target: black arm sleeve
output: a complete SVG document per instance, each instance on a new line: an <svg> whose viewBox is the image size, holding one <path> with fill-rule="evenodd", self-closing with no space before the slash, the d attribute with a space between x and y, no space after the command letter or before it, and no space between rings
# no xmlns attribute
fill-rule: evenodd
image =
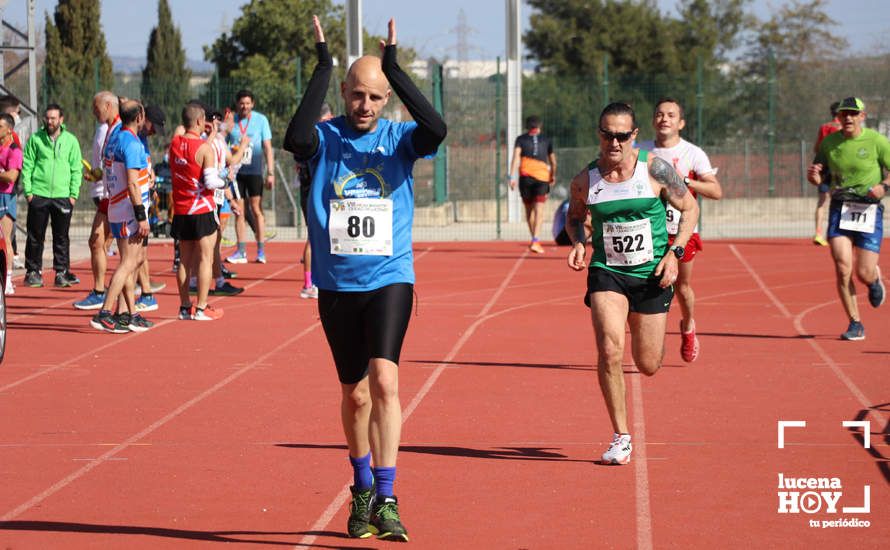
<svg viewBox="0 0 890 550"><path fill-rule="evenodd" d="M316 153L319 142L315 126L328 89L333 65L331 56L325 42L316 43L318 63L312 75L303 98L288 126L284 139L283 148L292 153L297 160L308 160Z"/></svg>
<svg viewBox="0 0 890 550"><path fill-rule="evenodd" d="M410 77L400 68L396 60L396 45L387 45L384 50L382 65L383 71L391 86L403 103L418 125L412 135L412 144L416 153L420 156L426 156L436 151L447 135L447 128L445 122L414 84Z"/></svg>

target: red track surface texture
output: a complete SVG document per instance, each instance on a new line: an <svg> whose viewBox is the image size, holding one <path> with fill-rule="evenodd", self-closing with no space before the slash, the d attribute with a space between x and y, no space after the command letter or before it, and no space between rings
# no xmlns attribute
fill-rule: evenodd
<svg viewBox="0 0 890 550"><path fill-rule="evenodd" d="M890 451L887 424L890 413L890 303L875 311L859 296L868 339L854 343L837 340L847 324L835 295L832 266L826 250L797 241L711 242L696 262L695 285L702 356L692 365L680 361L677 307L670 314L665 367L653 378L642 378L627 359L628 402L636 447L631 465L616 468L596 464L612 433L596 379L594 346L588 311L581 302L586 277L565 267L565 249L548 248L544 256L533 256L517 243L434 243L417 245L418 304L403 351L400 378L405 421L396 489L414 548L879 548L890 539ZM75 266L84 284L69 290L20 288L10 300L9 345L0 376L0 548L149 548L239 546L300 548L381 547L391 543L345 539L346 489L351 477L339 421L339 389L313 301L299 299L299 244L270 243L268 265L237 266L245 294L216 301L226 317L214 323L176 321L169 246L152 246L153 269L169 286L158 296L162 309L148 316L158 325L146 334L110 335L89 328L89 314L70 307L87 290L87 265ZM810 494L800 504L814 513L779 513L779 491L839 491L836 514ZM837 478L841 489L779 489L779 473L786 478ZM779 421L806 421L806 428L786 428L784 449L777 448ZM864 448L862 431L842 421L870 421L870 449ZM870 521L870 527L829 527L827 521ZM868 485L870 511L842 511L863 505Z"/></svg>

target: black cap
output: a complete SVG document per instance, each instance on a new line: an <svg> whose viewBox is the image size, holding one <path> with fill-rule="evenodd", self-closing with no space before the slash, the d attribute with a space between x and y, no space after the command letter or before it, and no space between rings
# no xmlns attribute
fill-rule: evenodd
<svg viewBox="0 0 890 550"><path fill-rule="evenodd" d="M151 121L157 134L163 135L165 130L166 117L164 111L159 107L155 105L147 105L145 108L145 115L147 120Z"/></svg>

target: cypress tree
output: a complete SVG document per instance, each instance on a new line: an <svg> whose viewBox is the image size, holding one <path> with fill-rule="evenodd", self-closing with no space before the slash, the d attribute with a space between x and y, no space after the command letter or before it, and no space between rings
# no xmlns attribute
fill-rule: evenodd
<svg viewBox="0 0 890 550"><path fill-rule="evenodd" d="M147 104L160 105L168 115L179 112L182 104L187 98L191 73L186 67L185 53L182 47L181 32L173 23L170 8L167 0L158 0L158 24L151 30L147 50L147 62L142 74L141 92L143 101Z"/></svg>
<svg viewBox="0 0 890 550"><path fill-rule="evenodd" d="M61 104L66 114L65 118L68 126L75 122L79 128L87 129L92 126L91 104L93 96L98 89L109 89L113 84L113 73L112 64L106 50L106 44L100 21L100 0L58 0L52 19L47 15L45 22L46 52L46 71L47 101Z"/></svg>

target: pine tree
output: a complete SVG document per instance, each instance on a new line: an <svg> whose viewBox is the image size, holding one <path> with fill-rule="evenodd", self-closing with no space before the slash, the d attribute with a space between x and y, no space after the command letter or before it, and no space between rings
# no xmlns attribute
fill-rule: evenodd
<svg viewBox="0 0 890 550"><path fill-rule="evenodd" d="M105 39L100 22L100 0L58 0L52 19L47 15L45 23L46 49L46 98L48 102L58 103L63 108L67 125L77 124L78 128L88 129L92 126L91 104L93 95L100 89L109 89L113 84L112 63L107 53Z"/></svg>
<svg viewBox="0 0 890 550"><path fill-rule="evenodd" d="M191 73L186 67L185 53L182 46L181 33L173 24L170 8L167 0L158 0L158 24L151 30L147 50L147 62L142 74L141 94L143 102L161 106L167 114L177 113L187 98Z"/></svg>

